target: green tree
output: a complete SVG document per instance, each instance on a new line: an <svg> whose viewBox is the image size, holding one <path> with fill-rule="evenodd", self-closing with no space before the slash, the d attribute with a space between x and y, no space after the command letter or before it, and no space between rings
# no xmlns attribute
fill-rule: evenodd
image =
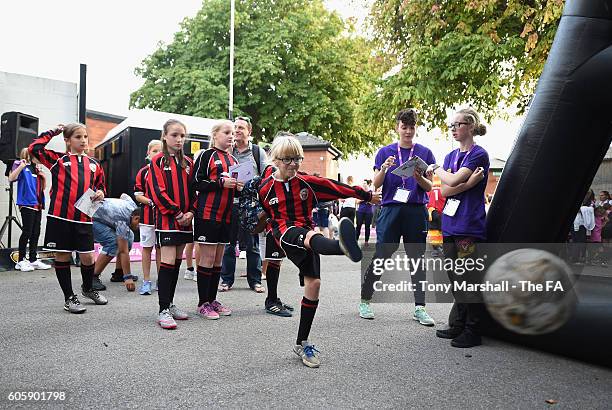
<svg viewBox="0 0 612 410"><path fill-rule="evenodd" d="M443 126L447 116L446 110L464 104L470 104L490 119L503 114L503 107L517 106L520 113L524 110L540 75L552 43L563 7L563 0L374 0L370 16L370 23L379 50L402 68L395 74L379 80L375 91L366 98L363 111L364 119L372 133L383 133L391 127L393 114L400 109L410 106L420 109L422 118L428 127Z"/></svg>
<svg viewBox="0 0 612 410"><path fill-rule="evenodd" d="M235 114L246 115L253 119L255 140L269 140L278 130L307 131L331 141L336 147L347 153L370 148L377 144L366 133L364 124L359 114L363 97L371 92L375 79L382 73L375 70L377 60L371 57L371 46L366 40L356 35L351 24L325 8L321 0L236 0L235 40L234 103ZM136 74L145 79L145 84L131 95L131 106L216 118L225 118L227 114L229 71L229 40L230 2L226 0L204 0L202 8L195 17L184 21L171 44L162 45L136 69Z"/></svg>

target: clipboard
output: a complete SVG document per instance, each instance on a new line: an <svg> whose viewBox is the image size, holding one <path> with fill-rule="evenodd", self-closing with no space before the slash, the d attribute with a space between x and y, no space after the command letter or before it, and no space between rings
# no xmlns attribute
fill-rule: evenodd
<svg viewBox="0 0 612 410"><path fill-rule="evenodd" d="M427 170L428 164L424 162L421 158L415 155L410 159L399 166L392 171L391 170L392 174L399 176L403 178L408 178L413 177L414 172L415 168L424 173Z"/></svg>

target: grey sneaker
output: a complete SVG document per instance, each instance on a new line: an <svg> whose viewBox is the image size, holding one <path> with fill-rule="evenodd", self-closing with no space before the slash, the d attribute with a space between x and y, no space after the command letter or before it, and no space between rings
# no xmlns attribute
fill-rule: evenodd
<svg viewBox="0 0 612 410"><path fill-rule="evenodd" d="M101 281L99 276L94 276L92 282L92 286L93 290L100 291L104 291L107 289L106 287Z"/></svg>
<svg viewBox="0 0 612 410"><path fill-rule="evenodd" d="M363 255L358 243L356 239L356 233L355 228L353 224L349 218L343 217L340 221L338 226L339 236L339 241L340 247L345 255L353 262L358 262L362 259Z"/></svg>
<svg viewBox="0 0 612 410"><path fill-rule="evenodd" d="M158 324L164 329L174 329L178 326L177 325L169 310L170 309L164 309L163 311L159 313L158 320Z"/></svg>
<svg viewBox="0 0 612 410"><path fill-rule="evenodd" d="M96 305L105 305L109 302L108 301L104 296L98 293L98 291L92 289L92 290L88 291L82 290L82 295L94 301Z"/></svg>
<svg viewBox="0 0 612 410"><path fill-rule="evenodd" d="M303 364L311 368L318 368L320 365L320 360L317 353L321 353L308 341L302 341L302 345L295 345L293 350L302 360Z"/></svg>
<svg viewBox="0 0 612 410"><path fill-rule="evenodd" d="M414 312L413 319L417 321L422 325L427 326L433 326L436 324L435 323L434 319L430 317L426 311L424 306L417 306Z"/></svg>
<svg viewBox="0 0 612 410"><path fill-rule="evenodd" d="M83 306L82 306L76 295L71 295L65 303L64 308L64 310L68 311L71 313L79 314L80 313L84 313L87 309Z"/></svg>
<svg viewBox="0 0 612 410"><path fill-rule="evenodd" d="M169 311L173 318L173 319L178 320L187 320L189 317L189 315L173 304L171 304L169 308Z"/></svg>

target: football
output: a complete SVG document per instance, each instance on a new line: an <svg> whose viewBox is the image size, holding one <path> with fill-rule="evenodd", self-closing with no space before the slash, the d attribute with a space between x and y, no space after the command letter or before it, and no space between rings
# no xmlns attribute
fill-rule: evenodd
<svg viewBox="0 0 612 410"><path fill-rule="evenodd" d="M507 329L521 334L536 335L553 332L563 326L573 313L576 303L573 275L571 270L567 263L557 256L547 251L528 248L515 250L505 254L496 260L486 272L484 280L491 285L500 285L501 290L483 292L483 297L488 310L495 320Z"/></svg>

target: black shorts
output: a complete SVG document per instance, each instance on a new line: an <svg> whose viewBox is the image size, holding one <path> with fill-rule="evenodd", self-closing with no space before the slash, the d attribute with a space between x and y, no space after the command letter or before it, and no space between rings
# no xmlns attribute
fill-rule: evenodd
<svg viewBox="0 0 612 410"><path fill-rule="evenodd" d="M210 220L206 220L196 217L194 230L193 241L197 243L211 245L222 244L226 245L230 243L230 225L228 224Z"/></svg>
<svg viewBox="0 0 612 410"><path fill-rule="evenodd" d="M167 246L178 246L187 244L193 242L193 236L191 232L169 231L163 231L155 230L156 246L160 247Z"/></svg>
<svg viewBox="0 0 612 410"><path fill-rule="evenodd" d="M286 257L285 253L281 247L278 244L276 240L270 232L266 236L266 246L265 251L264 260L274 260L279 261Z"/></svg>
<svg viewBox="0 0 612 410"><path fill-rule="evenodd" d="M94 251L94 242L93 225L86 223L78 223L48 216L47 219L44 244L43 249L59 252L70 252L74 251L88 253Z"/></svg>
<svg viewBox="0 0 612 410"><path fill-rule="evenodd" d="M301 227L290 227L281 238L281 247L284 251L288 259L292 261L299 271L300 286L304 286L304 277L320 279L320 256L304 246L304 242L308 230Z"/></svg>

